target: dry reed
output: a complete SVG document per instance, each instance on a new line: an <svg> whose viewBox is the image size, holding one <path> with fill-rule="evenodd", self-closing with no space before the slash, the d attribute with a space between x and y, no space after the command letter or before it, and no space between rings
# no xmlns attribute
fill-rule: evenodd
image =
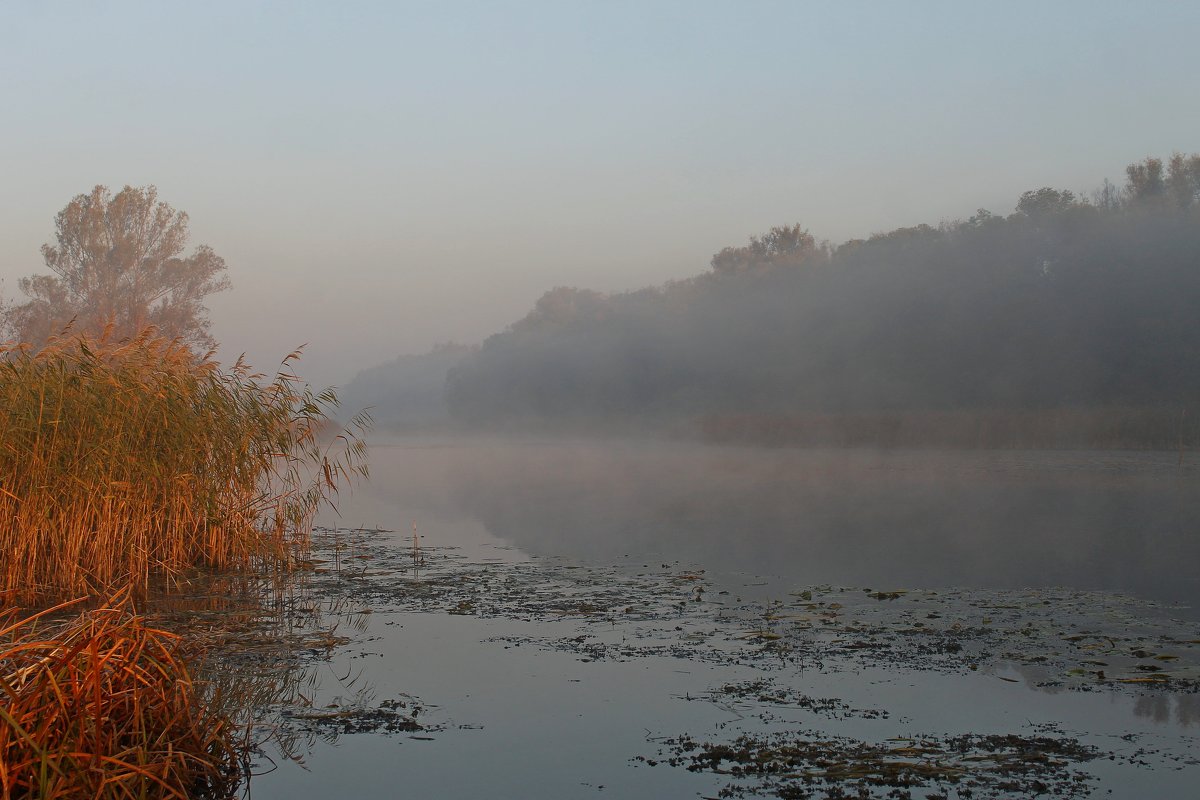
<svg viewBox="0 0 1200 800"><path fill-rule="evenodd" d="M43 618L71 602L19 620L11 609L0 621L0 796L3 800L89 798L180 798L225 797L239 784L242 756L234 746L238 733L192 676L182 653L184 644L176 634L148 626L132 610L127 590L97 610L85 611L69 621L45 624Z"/></svg>
<svg viewBox="0 0 1200 800"><path fill-rule="evenodd" d="M47 602L65 597L102 595L128 583L141 593L156 579L170 580L189 568L285 567L305 552L314 512L354 475L366 475L365 447L359 435L368 421L362 414L328 446L318 441L337 398L329 391L315 395L289 369L299 353L292 353L272 380L252 372L241 360L229 370L149 331L120 343L109 338L62 337L36 351L25 345L0 347L0 587L23 602Z"/></svg>

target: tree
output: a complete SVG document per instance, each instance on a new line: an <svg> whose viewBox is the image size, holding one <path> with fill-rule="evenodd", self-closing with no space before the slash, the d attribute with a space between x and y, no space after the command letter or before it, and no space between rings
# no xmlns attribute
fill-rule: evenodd
<svg viewBox="0 0 1200 800"><path fill-rule="evenodd" d="M1185 208L1192 205L1200 196L1200 155L1194 154L1187 156L1176 151L1168 161L1168 176L1166 182L1166 189L1180 207Z"/></svg>
<svg viewBox="0 0 1200 800"><path fill-rule="evenodd" d="M717 274L734 274L765 266L795 266L806 263L818 255L825 255L821 247L806 229L797 224L792 226L776 226L761 237L751 237L749 246L740 247L726 247L712 257L711 265Z"/></svg>
<svg viewBox="0 0 1200 800"><path fill-rule="evenodd" d="M1160 158L1148 157L1142 162L1128 165L1126 169L1128 195L1135 200L1144 201L1163 196L1166 187L1163 176L1163 164Z"/></svg>
<svg viewBox="0 0 1200 800"><path fill-rule="evenodd" d="M8 309L9 324L18 339L40 345L70 324L73 332L96 334L111 326L114 337L132 337L148 326L155 326L160 334L201 350L216 344L208 331L210 325L204 303L208 295L229 288L224 260L203 244L184 257L183 253L189 238L188 215L158 200L155 186L137 188L126 186L113 197L105 186L96 186L91 193L77 196L56 216L56 245L42 245L43 260L53 274L22 278L18 286L31 300Z"/></svg>
<svg viewBox="0 0 1200 800"><path fill-rule="evenodd" d="M1056 190L1050 187L1023 192L1017 204L1017 212L1023 214L1031 219L1038 221L1058 215L1077 207L1078 203L1073 192Z"/></svg>

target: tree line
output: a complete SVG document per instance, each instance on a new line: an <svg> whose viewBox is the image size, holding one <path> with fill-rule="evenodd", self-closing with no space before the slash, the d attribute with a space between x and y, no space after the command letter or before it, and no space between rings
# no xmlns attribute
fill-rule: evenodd
<svg viewBox="0 0 1200 800"><path fill-rule="evenodd" d="M783 226L715 254L705 274L657 287L610 295L566 286L548 291L525 317L487 340L448 372L445 397L453 416L470 425L495 426L638 418L650 420L728 414L863 414L1163 406L1178 410L1200 396L1200 155L1176 154L1168 159L1148 158L1129 166L1121 188L1107 182L1089 197L1047 187L1023 193L1008 216L980 210L968 219L910 227L834 245L819 241L800 225Z"/></svg>

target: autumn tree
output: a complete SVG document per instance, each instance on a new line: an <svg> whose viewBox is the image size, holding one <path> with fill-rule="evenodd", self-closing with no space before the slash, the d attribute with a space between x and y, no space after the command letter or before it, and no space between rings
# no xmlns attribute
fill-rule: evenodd
<svg viewBox="0 0 1200 800"><path fill-rule="evenodd" d="M1148 157L1141 162L1128 165L1126 169L1128 195L1135 200L1144 201L1160 197L1164 194L1166 186L1163 174L1163 163L1160 158Z"/></svg>
<svg viewBox="0 0 1200 800"><path fill-rule="evenodd" d="M776 226L760 237L751 237L749 245L741 247L726 247L714 256L710 262L714 272L720 274L733 274L765 266L794 266L811 261L815 257L826 255L822 248L808 231L797 224L792 226Z"/></svg>
<svg viewBox="0 0 1200 800"><path fill-rule="evenodd" d="M1168 176L1166 182L1166 190L1174 200L1181 208L1190 206L1200 198L1200 155L1195 154L1187 155L1177 152L1172 154L1168 164Z"/></svg>
<svg viewBox="0 0 1200 800"><path fill-rule="evenodd" d="M1058 215L1077 207L1078 203L1073 192L1069 191L1061 191L1048 187L1024 192L1017 203L1017 212L1033 220L1040 220Z"/></svg>
<svg viewBox="0 0 1200 800"><path fill-rule="evenodd" d="M199 350L213 347L205 301L210 294L229 288L224 260L205 245L198 246L188 255L183 254L189 238L188 215L157 199L156 187L125 187L113 196L105 186L96 186L90 193L77 196L56 216L55 244L43 245L41 252L51 274L20 279L19 288L31 299L11 307L7 315L11 331L19 340L39 344L70 324L72 332L98 333L110 326L116 338L131 337L150 325L163 336L178 339Z"/></svg>

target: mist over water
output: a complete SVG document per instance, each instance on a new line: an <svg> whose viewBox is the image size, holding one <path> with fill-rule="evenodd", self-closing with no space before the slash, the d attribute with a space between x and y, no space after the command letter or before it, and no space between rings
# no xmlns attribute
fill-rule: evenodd
<svg viewBox="0 0 1200 800"><path fill-rule="evenodd" d="M652 438L454 435L377 437L371 445L373 480L343 499L342 516L328 524L390 527L365 534L393 555L361 562L362 575L343 582L372 604L371 635L348 651L335 673L369 675L381 691L408 692L445 703L446 730L433 734L443 744L380 750L380 740L368 736L363 747L319 747L312 776L289 765L263 778L255 792L269 799L333 787L347 773L369 791L387 792L394 783L450 796L593 797L600 786L621 797L716 796L729 775L649 766L635 757L660 758L659 743L685 730L718 742L775 732L806 740L845 736L900 746L930 731L1076 737L1116 757L1091 762L1072 796L1142 797L1149 786L1169 797L1190 791L1196 704L1187 687L1197 623L1197 547L1191 524L1200 509L1200 459L1187 453L1146 452L763 448ZM889 712L878 718L825 718L786 704L786 691ZM1166 665L1172 681L1143 686L1137 665ZM431 561L422 569L408 563L414 530ZM422 607L419 597L441 579L452 593ZM652 612L646 589L663 593L669 604ZM1167 766L1146 766L1144 756L1155 747ZM1027 796L1001 788L983 797Z"/></svg>
<svg viewBox="0 0 1200 800"><path fill-rule="evenodd" d="M827 584L882 590L951 587L983 588L1066 587L1124 593L1172 604L1194 605L1200 596L1200 579L1193 568L1200 557L1194 522L1200 515L1200 467L1193 456L1180 467L1176 453L805 449L767 449L658 440L452 438L373 447L375 481L429 519L470 519L531 555L576 557L593 563L678 561L720 572L785 578L797 586Z"/></svg>
<svg viewBox="0 0 1200 800"><path fill-rule="evenodd" d="M262 800L380 796L577 798L774 797L1188 797L1200 778L1200 236L1200 104L1193 102L1200 3L781 3L611 2L261 4L7 4L0 19L5 168L0 204L0 339L10 367L72 325L128 355L128 337L163 335L212 354L180 383L133 382L180 418L143 442L145 414L127 412L128 448L111 449L116 382L100 381L76 420L38 384L0 453L35 429L57 443L66 429L86 436L53 464L73 487L85 452L97 463L67 538L53 515L63 491L30 502L5 481L0 496L30 535L2 564L71 566L91 593L97 559L46 544L92 542L92 511L126 513L133 488L164 480L187 513L171 534L210 542L217 527L255 527L296 545L248 611L228 614L224 574L202 587L189 576L228 560L206 553L176 568L149 546L133 550L200 609L179 628L202 643L223 625L246 637L211 656L212 673L286 688L237 701L285 748L276 764L257 746L242 754ZM207 412L248 425L208 425L179 385L208 387L219 361L267 411L217 397ZM242 472L198 500L196 479L217 464L278 465L283 477ZM253 458L226 460L210 442L262 445ZM372 437L369 480L338 493L361 470L362 435ZM46 371L45 387L83 386L70 371ZM141 506L153 522L169 497L149 490ZM79 338L80 375L94 375L91 343ZM126 545L131 527L114 516L113 541ZM326 490L338 507L308 516ZM186 430L199 445L164 446ZM152 357L139 375L166 374Z"/></svg>

